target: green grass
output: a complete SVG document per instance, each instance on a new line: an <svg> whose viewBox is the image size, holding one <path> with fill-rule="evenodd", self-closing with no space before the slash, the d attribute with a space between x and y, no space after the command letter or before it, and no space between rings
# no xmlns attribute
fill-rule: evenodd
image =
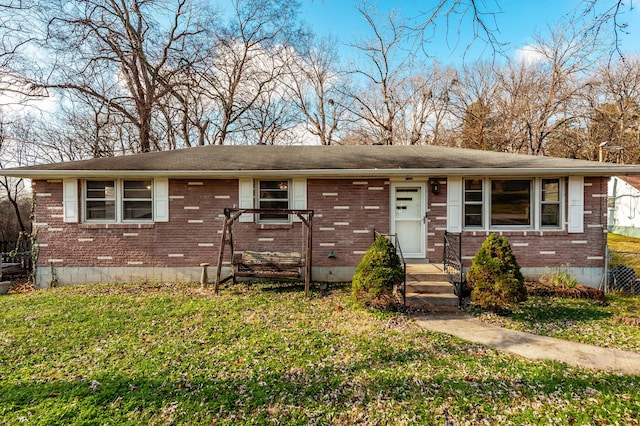
<svg viewBox="0 0 640 426"><path fill-rule="evenodd" d="M480 313L480 318L488 322L508 328L585 343L631 351L640 352L640 327L636 325L627 325L619 320L624 317L640 317L640 296L623 296L611 294L606 296L606 304L595 300L579 299L570 299L547 297L530 297L528 301L514 307L509 315L501 316L489 313Z"/></svg>
<svg viewBox="0 0 640 426"><path fill-rule="evenodd" d="M338 289L306 299L300 289L266 284L225 288L219 298L193 284L159 285L100 285L69 287L0 297L0 424L54 425L81 424L389 424L634 424L640 416L640 377L578 369L558 363L530 361L441 334L424 331L404 315L362 310L351 306L348 289Z"/></svg>

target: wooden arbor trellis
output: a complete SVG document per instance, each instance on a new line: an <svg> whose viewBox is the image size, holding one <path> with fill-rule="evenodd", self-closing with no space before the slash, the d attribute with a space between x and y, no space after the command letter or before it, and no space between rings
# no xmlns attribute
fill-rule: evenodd
<svg viewBox="0 0 640 426"><path fill-rule="evenodd" d="M217 270L214 291L217 296L219 289L219 285L230 279L235 283L238 276L245 277L268 278L300 278L300 270L304 267L305 275L305 296L309 296L310 289L312 262L312 228L313 210L299 209L251 209L225 208L223 227L217 266ZM306 229L306 236L305 253L253 252L235 253L234 245L233 224L244 214L281 214L296 215ZM231 275L223 279L221 277L222 267L225 251L227 244L230 248L232 267Z"/></svg>

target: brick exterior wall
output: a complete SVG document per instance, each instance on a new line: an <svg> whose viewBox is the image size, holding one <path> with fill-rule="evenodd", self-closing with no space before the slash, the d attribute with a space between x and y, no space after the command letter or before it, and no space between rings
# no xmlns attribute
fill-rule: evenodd
<svg viewBox="0 0 640 426"><path fill-rule="evenodd" d="M388 181L381 179L334 179L330 180L308 179L307 207L314 210L314 266L354 266L358 264L363 254L372 244L374 230L384 233L389 233L389 209L390 198ZM336 254L336 259L326 257L331 250Z"/></svg>
<svg viewBox="0 0 640 426"><path fill-rule="evenodd" d="M238 183L236 179L222 180L171 180L169 186L169 208L170 222L147 224L112 224L64 223L62 213L62 181L34 181L33 186L36 196L36 214L35 219L40 247L38 266L71 267L88 266L103 267L118 266L157 267L194 266L217 259L220 236L223 220L223 208L237 205L238 193ZM80 208L82 218L82 202ZM82 199L80 192L77 196Z"/></svg>
<svg viewBox="0 0 640 426"><path fill-rule="evenodd" d="M237 179L169 179L169 222L148 224L104 224L64 223L62 205L62 180L39 180L32 182L36 198L35 224L40 248L38 263L39 268L89 267L100 268L118 267L161 268L197 267L200 263L207 262L214 266L217 261L223 221L223 208L238 206L239 188ZM386 179L307 179L307 208L314 210L313 227L313 266L318 268L355 267L373 240L373 230L388 234L390 225L390 182ZM607 178L585 178L584 234L571 234L566 231L506 231L500 233L509 238L521 267L563 267L603 268L605 263L603 249L606 242ZM237 222L234 235L236 250L279 251L305 251L304 226L300 223L270 225ZM427 184L427 256L431 262L441 263L446 219L447 177L434 178L440 183L440 194L432 194ZM489 232L463 231L463 258L467 265ZM93 281L101 278L87 275L86 280ZM332 250L336 258L327 257Z"/></svg>
<svg viewBox="0 0 640 426"><path fill-rule="evenodd" d="M568 233L566 229L567 204L565 199L564 208L565 225L563 230L525 231L502 231L497 233L508 238L521 267L526 268L559 268L567 266L585 268L603 268L605 263L604 250L606 243L607 215L607 178L587 177L584 181L584 233ZM429 257L432 262L441 262L442 256L444 233L446 229L446 179L440 179L442 191L439 195L429 194L429 230L428 243ZM463 249L463 262L469 266L473 257L490 232L480 231L462 231ZM565 179L564 191L567 195L567 183Z"/></svg>

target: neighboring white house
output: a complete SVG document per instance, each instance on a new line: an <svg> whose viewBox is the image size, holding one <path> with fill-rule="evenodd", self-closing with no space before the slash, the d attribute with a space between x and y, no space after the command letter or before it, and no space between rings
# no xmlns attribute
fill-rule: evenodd
<svg viewBox="0 0 640 426"><path fill-rule="evenodd" d="M609 211L608 218L608 232L634 237L640 238L640 176L627 176L621 177L615 176L610 179L608 187L608 192L609 202L608 207Z"/></svg>

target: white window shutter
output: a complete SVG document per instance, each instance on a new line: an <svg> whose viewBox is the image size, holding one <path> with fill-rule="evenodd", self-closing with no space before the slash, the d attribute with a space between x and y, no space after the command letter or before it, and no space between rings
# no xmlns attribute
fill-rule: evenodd
<svg viewBox="0 0 640 426"><path fill-rule="evenodd" d="M292 209L301 210L307 209L307 182L306 178L294 178L292 181L292 197L291 195L292 203ZM293 222L301 222L300 218L296 215L293 215Z"/></svg>
<svg viewBox="0 0 640 426"><path fill-rule="evenodd" d="M584 178L581 176L570 176L568 182L568 233L584 233Z"/></svg>
<svg viewBox="0 0 640 426"><path fill-rule="evenodd" d="M254 184L252 178L239 178L239 208L254 208ZM253 214L242 214L239 219L240 222L253 222Z"/></svg>
<svg viewBox="0 0 640 426"><path fill-rule="evenodd" d="M153 182L154 194L154 222L169 222L169 185L168 178L155 178Z"/></svg>
<svg viewBox="0 0 640 426"><path fill-rule="evenodd" d="M63 206L64 222L69 223L75 223L79 222L78 195L78 179L63 179Z"/></svg>
<svg viewBox="0 0 640 426"><path fill-rule="evenodd" d="M463 184L462 177L449 177L447 181L447 232L462 232L462 206Z"/></svg>

